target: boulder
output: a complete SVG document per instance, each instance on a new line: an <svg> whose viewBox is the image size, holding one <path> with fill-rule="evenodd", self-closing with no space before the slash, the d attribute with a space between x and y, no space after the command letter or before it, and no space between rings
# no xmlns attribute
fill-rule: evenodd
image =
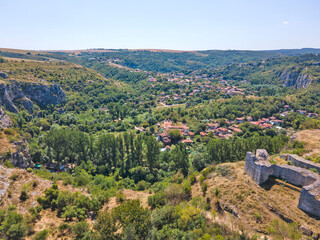
<svg viewBox="0 0 320 240"><path fill-rule="evenodd" d="M0 77L1 77L5 79L7 78L7 74L2 72L0 72Z"/></svg>

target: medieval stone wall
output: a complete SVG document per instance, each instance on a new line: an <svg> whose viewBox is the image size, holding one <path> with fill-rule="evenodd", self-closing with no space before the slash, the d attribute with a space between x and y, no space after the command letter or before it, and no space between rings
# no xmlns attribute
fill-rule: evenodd
<svg viewBox="0 0 320 240"><path fill-rule="evenodd" d="M272 176L283 179L292 184L303 187L301 193L298 207L302 210L307 212L315 216L320 217L320 177L318 174L306 169L317 169L317 164L310 161L304 159L295 155L288 155L284 156L296 166L284 165L270 164L268 160L268 156L265 150L258 149L255 156L252 152L248 152L246 156L245 171L256 183L260 185L268 180L270 176Z"/></svg>

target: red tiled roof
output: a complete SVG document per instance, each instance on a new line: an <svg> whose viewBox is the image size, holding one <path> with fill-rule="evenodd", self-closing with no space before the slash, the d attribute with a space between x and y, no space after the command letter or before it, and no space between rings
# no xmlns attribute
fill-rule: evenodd
<svg viewBox="0 0 320 240"><path fill-rule="evenodd" d="M189 139L185 139L180 142L184 143L193 143L193 140Z"/></svg>

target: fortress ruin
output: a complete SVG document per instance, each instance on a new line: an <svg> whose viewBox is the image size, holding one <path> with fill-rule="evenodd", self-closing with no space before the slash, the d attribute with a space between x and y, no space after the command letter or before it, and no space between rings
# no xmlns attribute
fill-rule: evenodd
<svg viewBox="0 0 320 240"><path fill-rule="evenodd" d="M296 155L291 154L281 155L281 157L285 159L293 165L289 165L271 164L269 160L269 155L265 149L256 149L256 156L251 152L247 152L244 170L256 183L260 185L266 182L271 176L282 179L291 184L302 187L301 195L300 195L298 207L302 210L316 217L320 217L320 175L314 172L316 169L319 174L320 172L320 164L315 163L302 158ZM313 172L309 170L313 168Z"/></svg>

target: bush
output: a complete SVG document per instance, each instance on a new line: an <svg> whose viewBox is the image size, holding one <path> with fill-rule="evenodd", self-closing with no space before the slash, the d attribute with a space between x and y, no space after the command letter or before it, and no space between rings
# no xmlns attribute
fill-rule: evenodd
<svg viewBox="0 0 320 240"><path fill-rule="evenodd" d="M174 184L170 184L165 190L165 195L167 200L173 204L176 204L182 201L188 200L190 196L190 194L189 187L186 185L178 184L172 183ZM190 187L191 189L191 184Z"/></svg>
<svg viewBox="0 0 320 240"><path fill-rule="evenodd" d="M73 233L77 236L76 239L80 239L84 237L87 232L89 232L89 225L86 221L83 221L76 223L72 228Z"/></svg>
<svg viewBox="0 0 320 240"><path fill-rule="evenodd" d="M184 175L180 172L182 171L177 171L177 172L172 178L172 182L175 183L181 184L183 182L184 178Z"/></svg>
<svg viewBox="0 0 320 240"><path fill-rule="evenodd" d="M196 183L196 176L193 174L195 173L191 174L189 177L189 180L191 184L192 185Z"/></svg>
<svg viewBox="0 0 320 240"><path fill-rule="evenodd" d="M206 178L204 177L206 176L201 175L199 178L200 183L202 184Z"/></svg>
<svg viewBox="0 0 320 240"><path fill-rule="evenodd" d="M13 174L10 178L12 181L16 181L18 179L18 175L17 174Z"/></svg>
<svg viewBox="0 0 320 240"><path fill-rule="evenodd" d="M119 191L116 195L116 201L117 203L121 203L125 201L126 197L125 196L122 192L120 193Z"/></svg>
<svg viewBox="0 0 320 240"><path fill-rule="evenodd" d="M70 228L70 225L67 223L61 223L58 228L59 228L60 231L62 231L66 230Z"/></svg>
<svg viewBox="0 0 320 240"><path fill-rule="evenodd" d="M25 228L27 227L21 224L23 223L19 223L15 224L12 224L8 230L7 235L8 239L20 239L26 235L27 228Z"/></svg>
<svg viewBox="0 0 320 240"><path fill-rule="evenodd" d="M26 190L22 190L19 198L21 201L26 201L28 199L28 195Z"/></svg>
<svg viewBox="0 0 320 240"><path fill-rule="evenodd" d="M139 181L136 185L136 189L139 191L143 191L147 189L149 185L146 181L142 180L143 181Z"/></svg>
<svg viewBox="0 0 320 240"><path fill-rule="evenodd" d="M158 192L160 193L156 193L153 195L148 197L148 206L149 206L153 209L157 207L160 207L165 205L166 201L165 194L162 192Z"/></svg>
<svg viewBox="0 0 320 240"><path fill-rule="evenodd" d="M42 210L42 208L39 204L38 206L29 208L28 210L31 215L34 219L34 220L42 218L41 217L40 213Z"/></svg>
<svg viewBox="0 0 320 240"><path fill-rule="evenodd" d="M14 168L14 166L7 158L4 162L4 166L8 168Z"/></svg>
<svg viewBox="0 0 320 240"><path fill-rule="evenodd" d="M262 218L260 213L259 212L255 212L254 214L254 218L256 221L257 222L261 222L261 220Z"/></svg>
<svg viewBox="0 0 320 240"><path fill-rule="evenodd" d="M15 134L15 131L13 129L9 128L7 129L5 129L4 132L6 135L11 136Z"/></svg>
<svg viewBox="0 0 320 240"><path fill-rule="evenodd" d="M209 185L205 182L204 181L201 185L201 188L203 193L203 197L205 197L208 186Z"/></svg>
<svg viewBox="0 0 320 240"><path fill-rule="evenodd" d="M49 234L48 230L45 229L41 231L35 236L35 238L33 239L38 240L46 240L48 238Z"/></svg>

